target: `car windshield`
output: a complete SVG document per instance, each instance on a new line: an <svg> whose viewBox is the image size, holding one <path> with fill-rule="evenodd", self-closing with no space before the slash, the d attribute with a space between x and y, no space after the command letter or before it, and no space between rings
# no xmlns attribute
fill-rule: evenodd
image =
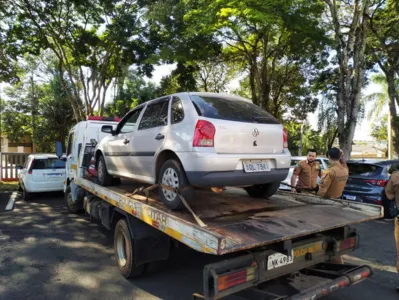
<svg viewBox="0 0 399 300"><path fill-rule="evenodd" d="M383 168L380 166L372 164L362 163L347 163L349 170L349 175L352 176L372 176L380 174Z"/></svg>
<svg viewBox="0 0 399 300"><path fill-rule="evenodd" d="M207 118L220 119L233 121L257 123L270 124L279 124L279 121L270 114L256 105L252 103L230 97L204 96L192 95L190 96L198 114Z"/></svg>
<svg viewBox="0 0 399 300"><path fill-rule="evenodd" d="M34 170L53 169L65 169L65 162L56 158L49 158L47 159L35 159L33 163L32 169Z"/></svg>

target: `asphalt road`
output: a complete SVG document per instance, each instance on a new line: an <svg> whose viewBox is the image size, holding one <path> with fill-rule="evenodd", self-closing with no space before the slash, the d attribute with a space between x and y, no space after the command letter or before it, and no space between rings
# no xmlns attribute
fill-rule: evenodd
<svg viewBox="0 0 399 300"><path fill-rule="evenodd" d="M82 215L77 216L68 214L63 205L62 195L39 195L28 202L17 201L14 210L9 212L0 211L0 299L80 299L84 300L127 299L191 299L192 293L202 291L202 269L205 264L215 261L214 257L204 255L183 247L175 253L170 260L153 264L145 277L127 281L120 275L115 263L111 233ZM399 277L394 267L396 256L395 246L393 238L393 222L374 221L358 226L361 239L361 247L350 256L346 256L345 260L354 263L371 265L376 271L373 277L355 286L338 291L324 299L335 300L361 299L365 300L380 299L389 300L398 299L399 295L394 288L399 281ZM0 196L0 206L4 202Z"/></svg>

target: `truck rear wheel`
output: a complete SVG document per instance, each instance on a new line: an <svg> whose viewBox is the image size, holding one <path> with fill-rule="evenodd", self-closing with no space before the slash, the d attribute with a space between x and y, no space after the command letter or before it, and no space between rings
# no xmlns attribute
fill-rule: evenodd
<svg viewBox="0 0 399 300"><path fill-rule="evenodd" d="M146 268L148 264L137 265L135 264L134 255L134 241L130 233L126 219L120 219L117 223L115 227L114 236L114 249L116 258L120 272L125 278L130 278L137 277L145 273Z"/></svg>
<svg viewBox="0 0 399 300"><path fill-rule="evenodd" d="M112 176L108 173L107 168L105 162L104 156L100 154L99 159L97 165L97 173L98 179L101 185L104 186L108 186L112 184L113 180L113 176Z"/></svg>
<svg viewBox="0 0 399 300"><path fill-rule="evenodd" d="M246 192L252 197L259 198L268 198L272 196L278 191L280 184L280 182L272 182L272 183L256 185L248 187L245 188Z"/></svg>

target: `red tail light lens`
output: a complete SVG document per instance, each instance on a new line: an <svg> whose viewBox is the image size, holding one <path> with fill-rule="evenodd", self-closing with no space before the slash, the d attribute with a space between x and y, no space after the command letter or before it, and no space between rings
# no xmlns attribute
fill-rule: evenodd
<svg viewBox="0 0 399 300"><path fill-rule="evenodd" d="M193 141L193 147L214 147L214 138L216 130L213 124L205 120L198 120L195 129Z"/></svg>
<svg viewBox="0 0 399 300"><path fill-rule="evenodd" d="M288 148L288 132L286 128L284 128L283 131L283 148Z"/></svg>
<svg viewBox="0 0 399 300"><path fill-rule="evenodd" d="M366 182L373 185L383 187L387 184L387 180L365 180L365 182Z"/></svg>

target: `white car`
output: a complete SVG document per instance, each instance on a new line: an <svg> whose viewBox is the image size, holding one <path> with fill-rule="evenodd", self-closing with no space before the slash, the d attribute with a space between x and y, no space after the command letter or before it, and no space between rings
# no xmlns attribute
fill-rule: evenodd
<svg viewBox="0 0 399 300"><path fill-rule="evenodd" d="M159 194L163 203L171 209L183 208L182 199L173 191L179 191L188 202L193 198L193 187L207 188L231 186L242 187L253 197L270 197L278 190L280 182L285 179L289 171L291 156L288 148L287 133L277 119L247 99L237 96L194 92L196 93L181 93L152 100L136 107L123 118L114 130L111 126L103 126L101 131L111 133L96 146L95 159L99 182L103 185L111 185L113 176L126 177L148 184L160 183L173 189L161 188Z"/></svg>
<svg viewBox="0 0 399 300"><path fill-rule="evenodd" d="M307 157L305 156L293 156L291 159L291 166L289 170L288 176L286 178L283 182L289 185L291 185L291 178L293 174L293 172L295 168L299 162L307 159ZM317 157L316 159L320 164L322 171L323 171L328 168L329 162L328 158L322 157ZM281 184L279 190L291 191L291 187L288 186L284 184ZM320 178L318 177L316 183L317 181L317 185L320 181Z"/></svg>
<svg viewBox="0 0 399 300"><path fill-rule="evenodd" d="M30 154L28 157L24 165L20 167L19 178L19 186L23 193L23 200L29 200L32 193L51 192L63 191L64 187L65 173L65 162L57 158L56 154Z"/></svg>

